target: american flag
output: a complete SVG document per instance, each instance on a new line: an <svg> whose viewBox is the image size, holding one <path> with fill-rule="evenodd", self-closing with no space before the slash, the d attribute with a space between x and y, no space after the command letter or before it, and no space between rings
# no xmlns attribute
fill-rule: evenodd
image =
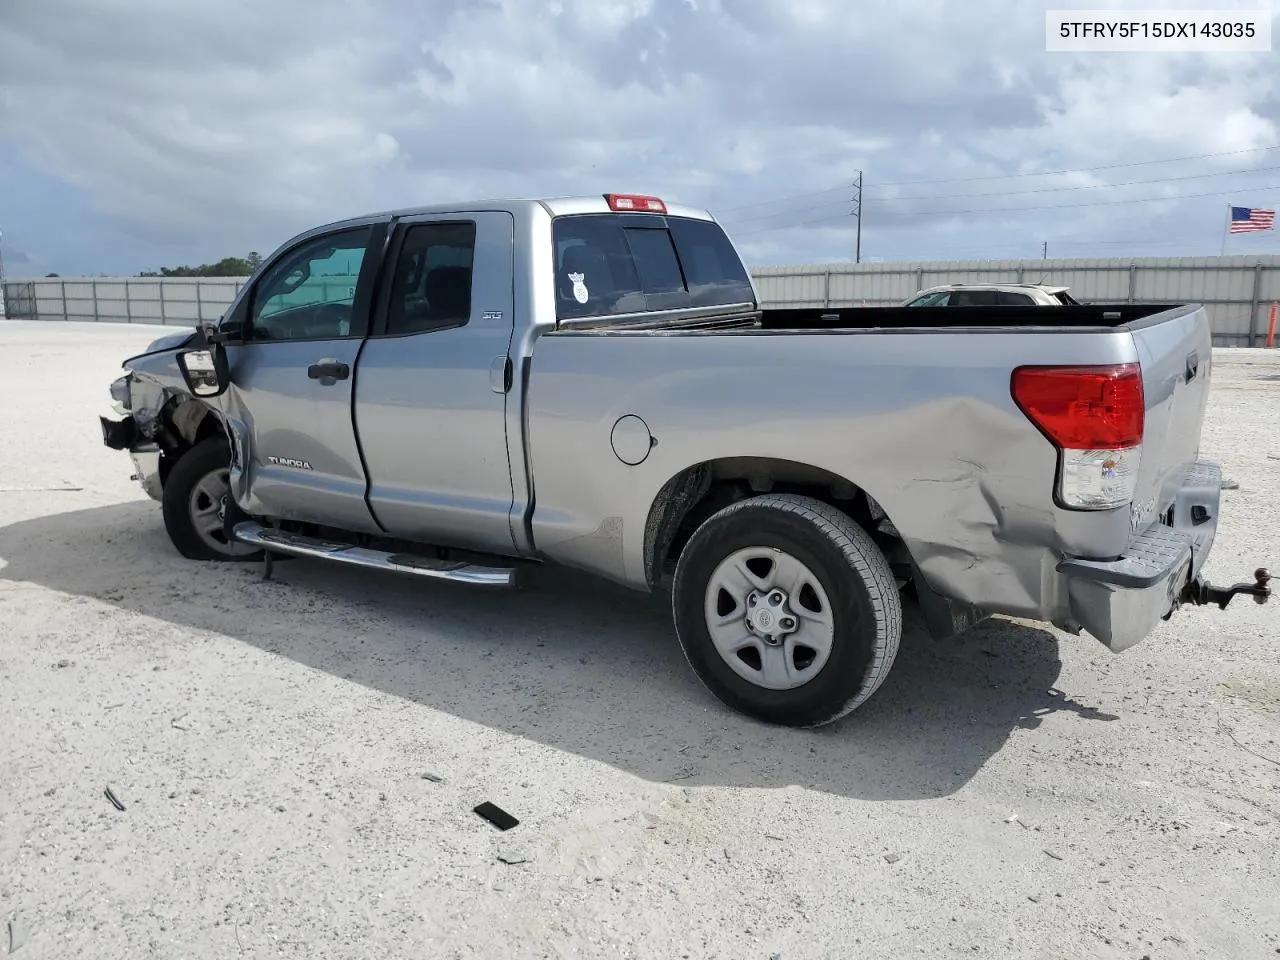
<svg viewBox="0 0 1280 960"><path fill-rule="evenodd" d="M1275 214L1274 209L1264 209L1232 206L1229 233L1233 234L1240 233L1270 230L1274 228Z"/></svg>

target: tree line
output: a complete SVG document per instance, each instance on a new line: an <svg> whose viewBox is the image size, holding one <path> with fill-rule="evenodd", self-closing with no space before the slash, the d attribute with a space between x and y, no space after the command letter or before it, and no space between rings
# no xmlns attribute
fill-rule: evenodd
<svg viewBox="0 0 1280 960"><path fill-rule="evenodd" d="M245 277L251 275L260 265L263 259L258 252L250 252L244 257L226 257L214 263L195 266L162 267L157 271L144 271L139 273L139 277Z"/></svg>

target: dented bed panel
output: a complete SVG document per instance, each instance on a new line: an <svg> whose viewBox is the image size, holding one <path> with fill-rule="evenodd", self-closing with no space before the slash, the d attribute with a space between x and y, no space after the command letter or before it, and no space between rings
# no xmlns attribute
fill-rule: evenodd
<svg viewBox="0 0 1280 960"><path fill-rule="evenodd" d="M532 524L539 549L551 559L595 570L642 590L651 583L646 550L653 541L649 510L675 476L701 462L734 457L775 458L817 467L853 482L874 498L900 533L929 585L941 595L998 612L1061 619L1069 607L1055 564L1063 553L1103 556L1120 554L1130 539L1129 510L1076 512L1053 505L1057 453L1013 403L1009 386L1012 369L1026 363L1122 363L1137 359L1128 331L1044 331L1034 334L969 331L928 334L848 331L771 335L747 332L683 336L552 334L537 342L529 395L529 447L538 500Z"/></svg>

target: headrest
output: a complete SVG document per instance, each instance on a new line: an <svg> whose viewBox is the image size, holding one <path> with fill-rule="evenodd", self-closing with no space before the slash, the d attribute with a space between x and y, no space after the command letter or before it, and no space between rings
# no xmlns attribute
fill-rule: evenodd
<svg viewBox="0 0 1280 960"><path fill-rule="evenodd" d="M424 291L433 314L453 317L466 318L469 305L472 271L470 267L454 266L432 268L427 274Z"/></svg>

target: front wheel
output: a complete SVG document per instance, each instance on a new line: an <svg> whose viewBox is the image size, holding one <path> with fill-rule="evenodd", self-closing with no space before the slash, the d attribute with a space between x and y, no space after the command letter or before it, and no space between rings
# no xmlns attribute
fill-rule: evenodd
<svg viewBox="0 0 1280 960"><path fill-rule="evenodd" d="M172 543L185 558L200 560L245 561L261 559L262 553L258 548L228 539L223 531L223 522L231 497L229 482L229 453L226 442L219 438L209 438L197 444L181 456L171 469L165 481L162 496L164 524Z"/></svg>
<svg viewBox="0 0 1280 960"><path fill-rule="evenodd" d="M717 512L699 527L681 553L674 578L673 611L679 640L691 667L711 692L734 709L766 722L799 727L814 727L837 720L867 701L882 684L896 656L902 629L901 599L888 561L866 531L837 509L812 498L792 495L770 495L744 499Z"/></svg>

